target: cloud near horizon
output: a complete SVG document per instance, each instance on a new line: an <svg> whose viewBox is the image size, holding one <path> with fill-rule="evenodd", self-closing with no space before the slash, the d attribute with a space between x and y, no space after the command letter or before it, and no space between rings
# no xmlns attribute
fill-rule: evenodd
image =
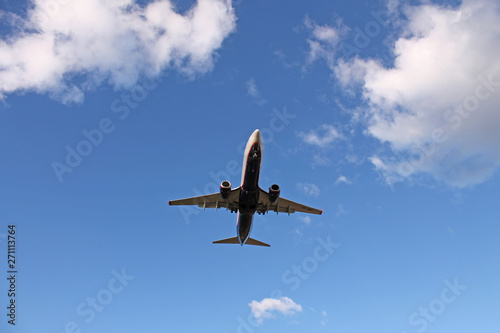
<svg viewBox="0 0 500 333"><path fill-rule="evenodd" d="M34 0L26 18L20 18L11 13L0 12L0 16L8 18L15 24L12 34L0 41L0 101L13 92L34 92L48 95L64 103L83 102L85 92L105 82L117 89L130 88L143 76L150 77L158 76L166 68L176 69L188 76L205 73L212 69L216 57L215 52L229 34L235 30L235 17L230 0L200 0L189 10L182 14L177 13L171 1L163 0L152 2L143 7L131 0L74 0L63 3Z"/></svg>
<svg viewBox="0 0 500 333"><path fill-rule="evenodd" d="M500 137L497 130L500 125L500 21L500 2L492 0L466 0L455 8L426 4L404 8L408 20L401 22L403 31L390 48L394 58L392 66L384 66L381 59L373 58L362 59L358 56L348 59L338 57L332 62L332 55L324 56L334 76L349 96L354 91L360 91L363 103L360 107L364 111L365 133L375 138L387 148L372 155L370 160L387 184L392 184L426 174L450 186L461 188L481 183L490 178L500 166Z"/></svg>

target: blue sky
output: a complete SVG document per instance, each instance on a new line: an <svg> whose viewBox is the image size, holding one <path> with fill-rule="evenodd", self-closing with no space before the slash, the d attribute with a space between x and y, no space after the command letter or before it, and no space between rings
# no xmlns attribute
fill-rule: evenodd
<svg viewBox="0 0 500 333"><path fill-rule="evenodd" d="M0 1L0 103L1 167L0 251L6 253L8 225L16 225L16 326L7 323L7 260L1 260L1 332L407 332L500 332L500 262L498 193L500 72L500 9L497 1L424 1L277 2L237 0L231 3L215 0L158 2L53 0L25 2ZM271 248L213 245L211 241L235 236L236 215L228 212L168 206L167 201L215 191L224 178L239 185L244 143L257 127L264 136L264 155L260 183L262 189L279 183L283 197L325 210L322 216L270 215L255 217L252 237L271 244Z"/></svg>

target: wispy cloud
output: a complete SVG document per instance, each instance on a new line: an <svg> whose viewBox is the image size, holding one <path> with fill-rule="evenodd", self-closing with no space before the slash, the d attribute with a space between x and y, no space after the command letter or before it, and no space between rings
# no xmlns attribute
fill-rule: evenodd
<svg viewBox="0 0 500 333"><path fill-rule="evenodd" d="M342 138L341 133L333 126L329 124L323 124L316 129L308 132L299 132L298 135L304 142L308 144L317 146L321 148L325 148L329 146L333 142L338 139Z"/></svg>
<svg viewBox="0 0 500 333"><path fill-rule="evenodd" d="M309 48L306 63L306 67L322 57L328 62L332 64L334 63L334 56L337 50L339 43L342 39L342 37L349 29L343 24L341 20L337 20L335 27L327 25L320 25L318 24L307 16L304 20L304 25L308 31L309 29L310 35L307 41Z"/></svg>
<svg viewBox="0 0 500 333"><path fill-rule="evenodd" d="M308 216L298 216L298 219L307 225L309 225L311 222L311 218Z"/></svg>
<svg viewBox="0 0 500 333"><path fill-rule="evenodd" d="M261 95L257 87L257 85L254 78L250 78L246 83L247 91L248 95L252 97L254 99L255 103L259 105L263 105L267 102Z"/></svg>
<svg viewBox="0 0 500 333"><path fill-rule="evenodd" d="M340 175L335 182L335 185L341 184L342 183L347 184L351 184L351 181L346 178L348 177L341 175Z"/></svg>
<svg viewBox="0 0 500 333"><path fill-rule="evenodd" d="M339 216L347 214L347 212L344 207L343 204L338 204L336 212L336 217L340 217Z"/></svg>
<svg viewBox="0 0 500 333"><path fill-rule="evenodd" d="M285 315L291 315L297 312L302 312L302 306L296 303L291 299L287 297L282 297L277 299L271 298L265 298L259 302L254 300L249 304L252 313L257 322L261 323L264 318L270 318L273 316L273 312L277 312L281 313Z"/></svg>
<svg viewBox="0 0 500 333"><path fill-rule="evenodd" d="M0 100L10 93L30 91L45 93L65 103L80 102L84 99L84 92L104 82L118 89L132 87L141 76L155 76L167 68L173 68L189 76L210 71L214 63L215 52L230 33L234 31L236 19L229 1L219 0L199 0L190 10L183 14L177 13L173 4L168 0L157 0L143 7L132 0L103 1L91 0L53 1L51 6L45 0L34 0L25 19L12 20L14 32L5 40L0 40Z"/></svg>
<svg viewBox="0 0 500 333"><path fill-rule="evenodd" d="M300 182L296 184L296 188L300 190L306 194L310 196L314 196L316 197L320 194L320 190L318 186L312 183L304 183Z"/></svg>
<svg viewBox="0 0 500 333"><path fill-rule="evenodd" d="M328 316L327 312L323 310L321 313L322 316L321 323L324 327L327 324L328 320Z"/></svg>
<svg viewBox="0 0 500 333"><path fill-rule="evenodd" d="M273 54L277 60L281 63L282 63L285 68L291 68L295 67L300 66L300 63L295 61L292 62L288 60L286 55L285 54L282 50L277 49L273 51Z"/></svg>
<svg viewBox="0 0 500 333"><path fill-rule="evenodd" d="M331 160L324 154L315 154L313 157L313 165L316 166L316 165L323 166L327 166L331 165Z"/></svg>

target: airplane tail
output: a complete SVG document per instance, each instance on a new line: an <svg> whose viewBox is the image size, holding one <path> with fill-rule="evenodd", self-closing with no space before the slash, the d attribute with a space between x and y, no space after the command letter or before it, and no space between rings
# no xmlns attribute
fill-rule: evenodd
<svg viewBox="0 0 500 333"><path fill-rule="evenodd" d="M224 239L212 242L214 243L212 244L240 244L238 237L232 237L230 238ZM244 244L260 246L270 247L270 245L259 241L249 237L245 243Z"/></svg>

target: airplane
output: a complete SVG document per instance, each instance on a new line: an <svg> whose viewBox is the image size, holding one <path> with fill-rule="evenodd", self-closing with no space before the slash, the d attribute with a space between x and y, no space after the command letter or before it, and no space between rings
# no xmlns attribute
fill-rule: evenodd
<svg viewBox="0 0 500 333"><path fill-rule="evenodd" d="M256 129L251 135L247 142L244 155L241 182L240 186L231 190L231 183L227 180L222 181L220 187L220 193L216 193L176 200L169 201L169 205L196 205L203 209L208 208L225 208L232 213L234 212L238 213L236 229L237 236L212 242L215 244L245 244L269 247L270 245L249 237L251 232L254 214L265 214L270 211L278 213L288 213L288 215L296 212L300 212L321 215L323 211L315 208L300 204L284 198L280 197L280 187L276 184L271 185L268 193L259 187L259 180L261 165L263 154L263 140L260 130Z"/></svg>

